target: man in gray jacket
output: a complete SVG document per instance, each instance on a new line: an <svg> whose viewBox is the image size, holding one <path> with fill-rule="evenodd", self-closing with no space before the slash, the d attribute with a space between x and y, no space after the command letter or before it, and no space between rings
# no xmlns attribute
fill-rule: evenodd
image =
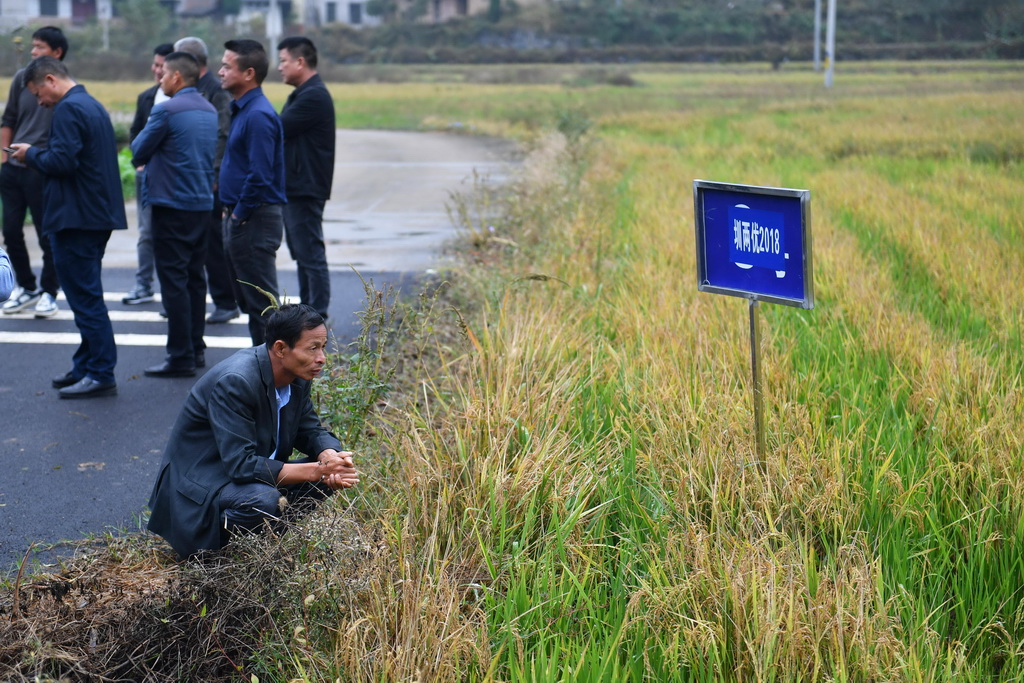
<svg viewBox="0 0 1024 683"><path fill-rule="evenodd" d="M43 234L44 212L43 179L38 171L0 151L3 164L0 173L0 199L3 205L3 237L16 275L17 285L10 299L0 306L3 314L17 314L34 307L35 318L47 318L55 316L58 310L56 300L59 284L48 237ZM8 149L12 143L25 143L40 149L46 149L53 112L52 108L41 106L26 85L23 69L15 73L0 124L0 145ZM68 51L68 41L59 27L45 26L33 33L31 53L33 59L47 55L63 61ZM25 217L30 210L42 253L43 264L38 284L32 269L24 234Z"/></svg>
<svg viewBox="0 0 1024 683"><path fill-rule="evenodd" d="M284 305L267 318L266 343L240 351L215 366L193 386L171 433L149 504L151 513L148 529L164 537L182 558L224 546L231 532L259 530L265 523L281 518L281 495L300 509L319 501L335 491L359 483L350 452L342 451L339 440L322 426L310 398L311 380L319 374L326 361L327 332L322 317L308 305ZM308 457L293 461L293 448Z"/></svg>

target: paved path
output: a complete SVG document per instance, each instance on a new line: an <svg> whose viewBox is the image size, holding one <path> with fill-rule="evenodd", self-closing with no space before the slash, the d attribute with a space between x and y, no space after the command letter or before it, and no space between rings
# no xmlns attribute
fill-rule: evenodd
<svg viewBox="0 0 1024 683"><path fill-rule="evenodd" d="M49 379L67 369L79 337L65 301L60 316L40 321L28 315L0 316L0 514L0 578L12 572L32 541L44 545L123 528L137 528L171 424L194 379L156 379L143 376L142 369L163 359L166 327L158 303L127 307L119 300L134 282L136 230L115 232L104 259L104 283L118 346L118 397L74 401L60 400ZM444 208L452 192L469 189L474 171L499 182L508 170L514 149L504 142L436 133L340 131L333 194L325 210L325 232L332 275L332 330L341 346L351 340L358 328L356 314L363 306L363 289L353 267L376 284L412 285L416 277L443 262L442 245L455 234ZM211 366L250 342L243 321L207 327L207 362ZM277 261L282 292L297 294L294 263L283 245ZM128 205L129 225L135 225L134 204ZM52 559L54 553L34 555L35 562ZM37 249L32 255L38 271L40 261Z"/></svg>

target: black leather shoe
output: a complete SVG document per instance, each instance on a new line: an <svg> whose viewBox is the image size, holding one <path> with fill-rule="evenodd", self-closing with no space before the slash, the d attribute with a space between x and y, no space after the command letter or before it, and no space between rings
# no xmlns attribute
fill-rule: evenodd
<svg viewBox="0 0 1024 683"><path fill-rule="evenodd" d="M195 367L181 366L176 366L166 362L144 369L144 375L154 377L193 377L196 373Z"/></svg>
<svg viewBox="0 0 1024 683"><path fill-rule="evenodd" d="M79 382L81 378L74 376L72 372L70 371L65 374L52 378L52 387L59 389L70 386Z"/></svg>
<svg viewBox="0 0 1024 683"><path fill-rule="evenodd" d="M215 308L215 311L208 316L206 322L212 324L226 323L240 316L240 312L238 308L228 309Z"/></svg>
<svg viewBox="0 0 1024 683"><path fill-rule="evenodd" d="M90 398L117 395L117 387L116 383L103 384L89 377L84 377L73 384L59 390L59 398L66 399Z"/></svg>
<svg viewBox="0 0 1024 683"><path fill-rule="evenodd" d="M195 366L198 369L206 367L205 354L204 352L198 352L194 354Z"/></svg>

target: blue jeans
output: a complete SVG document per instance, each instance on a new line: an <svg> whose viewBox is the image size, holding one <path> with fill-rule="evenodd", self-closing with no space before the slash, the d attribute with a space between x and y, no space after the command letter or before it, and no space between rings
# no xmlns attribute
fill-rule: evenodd
<svg viewBox="0 0 1024 683"><path fill-rule="evenodd" d="M265 340L265 319L262 312L271 306L271 301L255 287L262 289L277 299L279 294L276 267L276 254L283 237L282 207L278 204L262 204L253 211L245 222L237 223L231 219L231 208L226 207L223 229L224 246L236 299L241 310L249 316L248 326L253 345L263 344Z"/></svg>
<svg viewBox="0 0 1024 683"><path fill-rule="evenodd" d="M103 384L113 384L117 354L113 331L103 296L103 288L101 276L102 260L111 230L64 229L49 234L55 267L82 339L73 357L72 376L77 378L88 377Z"/></svg>
<svg viewBox="0 0 1024 683"><path fill-rule="evenodd" d="M292 258L296 261L301 302L312 307L323 316L327 316L330 297L330 277L323 235L322 220L325 200L300 198L290 200L284 207L284 217L286 242Z"/></svg>

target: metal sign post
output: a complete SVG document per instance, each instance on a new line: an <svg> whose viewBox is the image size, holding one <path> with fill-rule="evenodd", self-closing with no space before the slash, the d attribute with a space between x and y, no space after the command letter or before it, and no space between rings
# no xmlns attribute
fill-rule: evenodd
<svg viewBox="0 0 1024 683"><path fill-rule="evenodd" d="M756 447L758 458L763 461L766 453L761 382L759 307L761 301L810 309L814 307L812 272L810 220L810 191L804 190L732 184L695 180L694 189L698 290L748 299Z"/></svg>
<svg viewBox="0 0 1024 683"><path fill-rule="evenodd" d="M756 452L759 461L763 462L766 453L763 412L763 397L761 389L761 375L758 301L754 299L749 299L749 313L751 348L751 357L756 447Z"/></svg>

